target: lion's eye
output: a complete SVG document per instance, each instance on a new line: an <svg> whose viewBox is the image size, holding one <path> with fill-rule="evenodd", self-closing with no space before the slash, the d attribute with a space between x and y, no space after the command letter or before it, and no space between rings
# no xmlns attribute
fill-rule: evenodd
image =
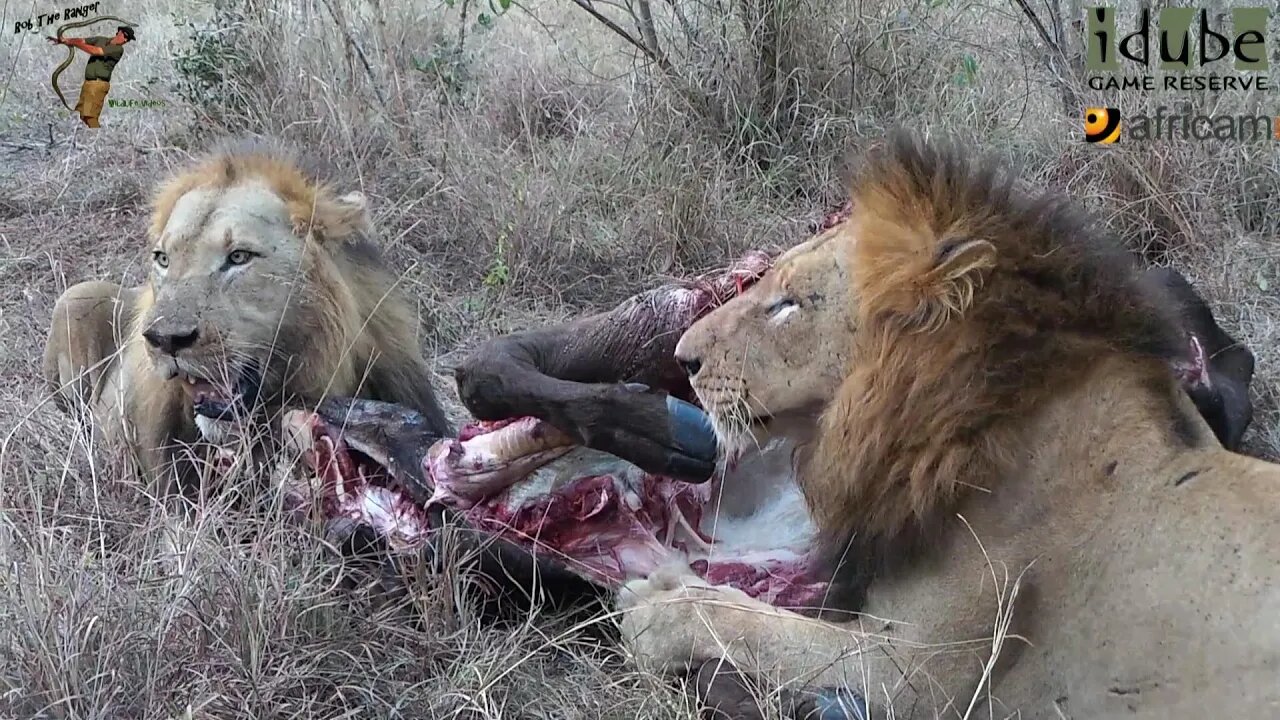
<svg viewBox="0 0 1280 720"><path fill-rule="evenodd" d="M249 262L252 257L252 253L244 250L235 250L230 253L227 258L227 263L234 266L243 265Z"/></svg>
<svg viewBox="0 0 1280 720"><path fill-rule="evenodd" d="M153 252L153 259L156 265L161 268L167 268L169 264L169 259L167 253L157 250Z"/></svg>
<svg viewBox="0 0 1280 720"><path fill-rule="evenodd" d="M780 319L792 313L799 307L797 302L789 297L777 300L766 309L766 314L773 319Z"/></svg>

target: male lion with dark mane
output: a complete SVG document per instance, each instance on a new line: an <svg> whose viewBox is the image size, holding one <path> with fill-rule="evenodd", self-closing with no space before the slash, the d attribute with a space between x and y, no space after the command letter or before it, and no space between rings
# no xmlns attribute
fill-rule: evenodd
<svg viewBox="0 0 1280 720"><path fill-rule="evenodd" d="M1025 717L1041 718L1273 716L1280 702L1280 626L1272 616L1279 597L1280 525L1268 514L1280 498L1280 467L1230 452L1250 415L1251 354L1217 367L1202 352L1230 341L1191 287L1150 273L1057 193L1028 197L992 162L975 163L961 152L898 137L870 158L853 192L850 216L773 260L754 252L720 272L668 283L599 313L482 342L455 369L460 399L476 418L454 437L424 431L417 413L382 402L334 401L284 418L304 471L288 492L303 504L366 523L398 554L428 550L438 528L456 521L523 569L520 575L489 573L495 582L577 602L575 595L602 596L618 606L622 639L640 662L672 675L687 675L715 717L760 718L753 698L774 684L784 717L827 720L875 717ZM345 511L365 498L388 498L397 522ZM1231 402L1199 403L1230 382Z"/></svg>
<svg viewBox="0 0 1280 720"><path fill-rule="evenodd" d="M163 182L156 193L149 231L152 264L145 284L127 289L108 282L86 281L69 288L57 301L44 357L44 373L60 407L67 410L82 402L90 408L94 425L109 438L123 438L136 453L146 476L162 489L189 488L205 457L182 449L202 438L220 444L254 413L290 404L313 405L329 395L367 397L405 405L421 413L438 433L450 428L432 390L430 371L415 341L416 315L372 241L372 226L362 194L340 195L306 175L290 151L264 143L243 142L217 150Z"/></svg>
<svg viewBox="0 0 1280 720"><path fill-rule="evenodd" d="M812 619L685 573L664 571L629 583L620 594L623 632L637 655L668 669L718 657L778 681L851 686L898 718L968 717L1091 718L1273 717L1280 713L1280 521L1280 466L1224 450L1170 372L1169 361L1185 349L1168 298L1146 282L1127 254L1055 194L1025 197L993 162L974 163L962 152L898 137L871 158L853 194L853 216L826 240L801 248L750 290L694 323L675 351L729 451L755 447L763 437L785 432L799 438L795 474L815 523L817 555L842 591L831 599L862 614L853 628Z"/></svg>

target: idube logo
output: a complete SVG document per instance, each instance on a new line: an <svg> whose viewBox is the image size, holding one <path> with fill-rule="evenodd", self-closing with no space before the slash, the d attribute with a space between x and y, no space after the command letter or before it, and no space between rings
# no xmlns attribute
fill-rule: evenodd
<svg viewBox="0 0 1280 720"><path fill-rule="evenodd" d="M1161 9L1153 23L1150 9L1144 7L1137 14L1136 27L1126 33L1118 28L1116 8L1103 6L1086 8L1086 69L1091 73L1087 83L1093 90L1194 91L1269 90L1267 72L1269 68L1266 38L1269 7L1238 7L1226 12L1190 7L1172 7ZM1164 73L1157 77L1152 70Z"/></svg>

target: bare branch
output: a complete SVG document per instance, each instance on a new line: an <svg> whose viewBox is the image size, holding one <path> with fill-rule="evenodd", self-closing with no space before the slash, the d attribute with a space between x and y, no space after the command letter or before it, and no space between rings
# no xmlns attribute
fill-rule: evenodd
<svg viewBox="0 0 1280 720"><path fill-rule="evenodd" d="M1014 2L1031 22L1047 47L1056 51L1059 55L1063 54L1061 48L1058 44L1051 36L1035 12L1030 6L1026 0L1014 0Z"/></svg>
<svg viewBox="0 0 1280 720"><path fill-rule="evenodd" d="M617 35L638 49L647 57L654 62L665 72L672 72L673 68L665 57L645 44L642 40L636 38L623 28L596 9L589 0L571 0L577 5L587 12Z"/></svg>
<svg viewBox="0 0 1280 720"><path fill-rule="evenodd" d="M1079 93L1079 56L1075 51L1069 54L1063 43L1065 38L1060 9L1051 12L1050 18L1055 32L1051 34L1027 0L1013 0L1014 4L1018 7L1034 28L1049 53L1044 59L1050 71L1056 75L1056 85L1060 91L1064 113L1074 112ZM1078 3L1072 2L1073 7L1078 7Z"/></svg>
<svg viewBox="0 0 1280 720"><path fill-rule="evenodd" d="M655 59L661 58L663 63L667 60L659 42L653 20L651 9L648 0L635 0L637 10L636 15L637 24L644 42L650 49Z"/></svg>
<svg viewBox="0 0 1280 720"><path fill-rule="evenodd" d="M352 35L345 21L333 4L331 0L324 0L325 5L334 21L336 26L343 35L348 48L353 48L357 54L369 78L370 83L382 106L384 113L388 108L388 103L366 54L361 46Z"/></svg>

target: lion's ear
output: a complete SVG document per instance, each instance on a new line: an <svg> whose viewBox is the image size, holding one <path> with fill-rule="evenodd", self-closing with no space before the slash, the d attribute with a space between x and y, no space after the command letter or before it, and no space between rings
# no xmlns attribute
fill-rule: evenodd
<svg viewBox="0 0 1280 720"><path fill-rule="evenodd" d="M972 302L975 290L982 285L984 271L996 266L997 252L995 246L988 241L962 237L948 239L938 244L932 267L921 276L917 284L920 303L915 312L913 319L920 330L927 331L940 327L953 315L962 315Z"/></svg>
<svg viewBox="0 0 1280 720"><path fill-rule="evenodd" d="M353 211L357 211L363 214L367 213L368 207L367 197L361 191L352 191L337 198L336 203L343 205L349 208Z"/></svg>
<svg viewBox="0 0 1280 720"><path fill-rule="evenodd" d="M988 241L965 238L947 239L939 245L935 266L929 275L944 280L955 280L995 266L996 261L996 247Z"/></svg>
<svg viewBox="0 0 1280 720"><path fill-rule="evenodd" d="M317 194L313 207L295 208L292 217L295 232L301 235L312 233L323 239L344 240L351 237L369 233L372 225L367 200L363 193L356 191L335 198L325 193Z"/></svg>

